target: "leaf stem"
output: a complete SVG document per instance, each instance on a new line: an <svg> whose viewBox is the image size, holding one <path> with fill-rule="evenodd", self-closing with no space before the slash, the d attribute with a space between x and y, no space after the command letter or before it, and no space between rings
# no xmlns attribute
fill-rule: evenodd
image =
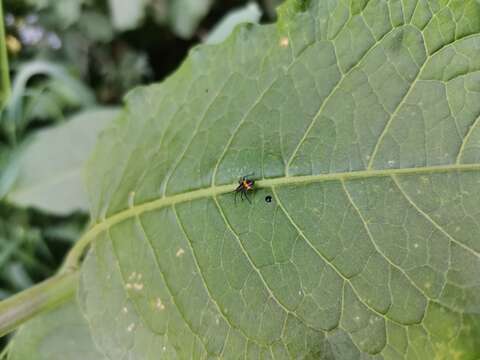
<svg viewBox="0 0 480 360"><path fill-rule="evenodd" d="M57 275L11 297L1 302L0 303L0 337L14 330L20 325L40 313L55 307L68 300L74 295L78 283L79 271L71 271Z"/></svg>
<svg viewBox="0 0 480 360"><path fill-rule="evenodd" d="M88 230L73 246L68 253L59 273L62 274L70 272L77 271L80 267L80 262L85 252L93 238L93 237L89 236Z"/></svg>
<svg viewBox="0 0 480 360"><path fill-rule="evenodd" d="M0 110L2 110L5 104L9 97L10 93L10 80L8 62L7 52L6 45L6 40L4 27L3 14L2 3L0 0Z"/></svg>

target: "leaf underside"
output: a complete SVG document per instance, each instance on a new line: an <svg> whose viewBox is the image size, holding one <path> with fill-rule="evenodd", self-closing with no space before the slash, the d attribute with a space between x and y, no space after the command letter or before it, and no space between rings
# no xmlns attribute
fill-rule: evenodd
<svg viewBox="0 0 480 360"><path fill-rule="evenodd" d="M92 216L97 224L92 228L93 246L83 266L79 299L97 347L109 359L207 358L342 359L474 359L480 357L480 249L480 147L480 58L480 4L476 1L411 0L291 1L282 7L278 25L240 27L223 45L196 47L179 70L164 83L134 90L128 97L124 115L103 136L89 165L88 186ZM251 202L234 202L232 191L238 178L251 172L258 185Z"/></svg>
<svg viewBox="0 0 480 360"><path fill-rule="evenodd" d="M77 306L73 301L62 305L58 308L33 320L19 330L10 346L9 360L26 360L30 359L41 360L102 360L106 358L97 351L96 352L88 327L81 314Z"/></svg>

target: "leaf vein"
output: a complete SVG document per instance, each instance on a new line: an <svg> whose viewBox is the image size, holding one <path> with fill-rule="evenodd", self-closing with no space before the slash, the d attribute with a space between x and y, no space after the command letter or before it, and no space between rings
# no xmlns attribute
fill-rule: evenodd
<svg viewBox="0 0 480 360"><path fill-rule="evenodd" d="M257 274L264 286L269 295L279 306L285 312L285 316L291 314L297 318L299 318L282 303L275 295L269 286L262 274L260 270L255 264L252 259L250 255L246 250L240 239L238 234L234 230L227 218L223 210L216 197L214 195L213 199L215 203L221 217L226 226L231 233L235 238L242 252L246 258L252 268ZM303 322L300 318L299 321Z"/></svg>
<svg viewBox="0 0 480 360"><path fill-rule="evenodd" d="M319 109L312 119L304 134L295 148L287 162L285 172L288 176L290 166L294 159L298 151L302 145L305 141L309 133L313 127L326 105L337 89L339 89L345 78L357 68L368 55L372 51L390 34L398 28L394 28L387 32L374 43L361 57L354 66L353 66L344 74L342 70L342 75L339 80L329 94L320 105ZM332 44L335 50L335 45L332 40ZM338 63L338 56L337 58L337 65ZM340 66L337 67L341 70ZM336 49L335 52L336 55Z"/></svg>
<svg viewBox="0 0 480 360"><path fill-rule="evenodd" d="M135 217L136 223L141 231L142 235L150 250L156 266L164 284L179 314L191 332L200 342L206 353L209 354L206 345L202 339L201 339L199 334L195 331L178 304L169 283L168 282L160 265L160 262L155 251L152 243L146 232L142 222L138 215Z"/></svg>
<svg viewBox="0 0 480 360"><path fill-rule="evenodd" d="M415 288L427 299L431 300L431 298L419 287L417 285L411 278L402 268L391 261L390 259L378 246L363 215L351 196L350 192L349 192L344 180L341 180L342 188L345 193L348 200L360 219L367 234L369 238L377 253L381 255L393 268L395 268L403 274L414 288Z"/></svg>
<svg viewBox="0 0 480 360"><path fill-rule="evenodd" d="M360 297L357 291L353 285L350 278L348 278L332 263L320 252L306 236L303 232L301 228L294 221L284 206L276 192L275 188L272 186L272 193L274 194L276 201L293 227L295 228L298 233L304 240L311 249L333 270L345 281L349 283L350 287L361 303L371 311L381 317L385 319L386 318L395 323L403 326L403 324L394 319L389 317L387 314L383 314L377 310L373 308Z"/></svg>
<svg viewBox="0 0 480 360"><path fill-rule="evenodd" d="M207 115L212 106L219 97L222 91L227 85L233 76L233 72L226 80L223 85L219 88L218 92L213 96L212 101L207 105L206 109L200 118L197 122L190 138L183 150L178 157L174 162L170 168L165 176L164 181L163 179L164 187L163 196L165 197L167 190L168 185L172 176L184 157L191 145L194 139L197 134L200 127Z"/></svg>
<svg viewBox="0 0 480 360"><path fill-rule="evenodd" d="M186 231L182 222L174 205L172 205L172 209L175 216L177 222L185 238L192 253L192 257L199 274L204 287L210 299L213 303L230 328L236 329L244 336L246 340L250 340L258 344L258 342L247 335L242 328L236 326L232 323L230 318L225 314L221 307L216 300L211 291L204 276L203 272L198 261L196 253L193 248L192 242Z"/></svg>
<svg viewBox="0 0 480 360"><path fill-rule="evenodd" d="M391 178L401 193L414 209L419 213L426 219L452 242L469 252L476 257L480 259L480 254L466 245L461 242L457 240L444 229L436 222L425 212L419 207L402 187L396 175L391 174Z"/></svg>
<svg viewBox="0 0 480 360"><path fill-rule="evenodd" d="M468 142L470 137L476 128L480 121L480 113L470 127L462 142L460 146L459 152L456 159L456 164L460 164L465 150L465 147Z"/></svg>

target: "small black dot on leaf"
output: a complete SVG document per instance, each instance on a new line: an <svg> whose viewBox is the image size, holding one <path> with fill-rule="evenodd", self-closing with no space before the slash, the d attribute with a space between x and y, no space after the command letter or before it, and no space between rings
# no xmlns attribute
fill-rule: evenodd
<svg viewBox="0 0 480 360"><path fill-rule="evenodd" d="M265 202L270 203L272 200L272 196L269 195L265 197Z"/></svg>

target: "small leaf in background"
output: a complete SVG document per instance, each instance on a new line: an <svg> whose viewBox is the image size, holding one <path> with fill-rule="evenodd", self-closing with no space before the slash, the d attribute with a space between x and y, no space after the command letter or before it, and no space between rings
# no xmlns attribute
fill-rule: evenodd
<svg viewBox="0 0 480 360"><path fill-rule="evenodd" d="M30 116L38 114L34 111L30 114L32 103L35 104L36 96L47 96L43 94L51 91L51 95L48 100L52 100L55 104L50 104L51 107L40 109L47 112L42 114L46 116L56 113L62 115L65 108L70 107L75 107L92 106L94 102L93 92L80 81L68 72L64 66L57 64L41 60L35 60L22 64L19 68L13 82L13 89L8 103L0 119L8 133L14 137L15 134L22 131L34 118ZM37 86L29 87L29 81L35 76L44 76L48 77Z"/></svg>
<svg viewBox="0 0 480 360"><path fill-rule="evenodd" d="M82 91L77 86L73 86L68 82L63 79L53 77L46 79L38 84L28 88L25 92L26 98L24 102L23 122L27 124L35 120L53 121L56 122L65 120L64 113L72 109L77 109L89 105L91 101L91 94L86 91L82 97Z"/></svg>
<svg viewBox="0 0 480 360"><path fill-rule="evenodd" d="M243 23L258 23L262 15L260 7L255 3L249 3L244 7L240 9L233 10L222 19L209 34L205 40L205 43L212 44L219 43L226 39L237 25Z"/></svg>
<svg viewBox="0 0 480 360"><path fill-rule="evenodd" d="M177 36L187 39L193 36L199 23L208 12L214 1L212 0L109 0L109 5L112 21L115 28L120 31L132 30L142 24L145 18L147 10L152 13L154 20L161 24L166 22Z"/></svg>
<svg viewBox="0 0 480 360"><path fill-rule="evenodd" d="M92 11L84 11L78 22L78 26L82 34L86 34L87 38L92 40L106 43L112 40L114 36L114 30L112 25L107 17L103 14L98 12Z"/></svg>
<svg viewBox="0 0 480 360"><path fill-rule="evenodd" d="M50 7L56 19L59 23L61 27L66 28L74 23L78 20L81 15L82 6L91 1L89 0L26 0L26 2L35 7L38 11L43 10Z"/></svg>
<svg viewBox="0 0 480 360"><path fill-rule="evenodd" d="M70 120L53 128L39 131L20 157L17 181L7 196L7 200L19 206L32 206L56 214L68 214L76 210L88 211L87 199L83 188L82 175L82 167L94 145L99 133L119 112L115 109L94 109L76 115Z"/></svg>
<svg viewBox="0 0 480 360"><path fill-rule="evenodd" d="M59 121L64 120L61 105L59 104L60 98L54 93L45 89L46 90L38 89L32 89L28 92L31 94L27 100L25 104L25 118L30 119L34 119L38 121L51 121L51 119L55 119L55 121Z"/></svg>
<svg viewBox="0 0 480 360"><path fill-rule="evenodd" d="M59 1L52 2L54 3L57 15L63 21L63 25L65 28L69 26L78 21L81 15L81 8L83 4L87 2L87 0L63 0Z"/></svg>
<svg viewBox="0 0 480 360"><path fill-rule="evenodd" d="M143 21L145 14L145 8L149 0L109 0L109 6L112 20L114 27L118 30L123 31L130 30L135 28Z"/></svg>
<svg viewBox="0 0 480 360"><path fill-rule="evenodd" d="M207 13L214 0L174 0L169 2L169 22L174 32L179 36L185 38L190 38L194 33L198 24Z"/></svg>
<svg viewBox="0 0 480 360"><path fill-rule="evenodd" d="M18 159L20 148L14 148L6 146L0 144L0 200L4 197L13 185L15 181L18 171L19 164L18 163Z"/></svg>
<svg viewBox="0 0 480 360"><path fill-rule="evenodd" d="M80 312L74 300L73 299L50 312L39 316L31 320L21 327L10 345L8 356L8 360L25 360L29 359L42 360L104 360L105 358L96 349L89 331L88 324Z"/></svg>

